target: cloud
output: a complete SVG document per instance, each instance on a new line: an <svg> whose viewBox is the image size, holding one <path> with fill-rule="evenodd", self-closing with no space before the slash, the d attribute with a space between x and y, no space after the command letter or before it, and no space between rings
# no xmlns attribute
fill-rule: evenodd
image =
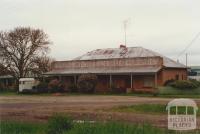
<svg viewBox="0 0 200 134"><path fill-rule="evenodd" d="M167 0L156 0L152 1L146 0L100 0L57 0L59 1L51 0L0 0L0 16L2 16L0 28L2 30L8 30L18 26L28 26L42 28L48 34L54 44L52 47L51 56L59 60L70 59L78 56L94 49L112 47L117 47L124 42L123 20L131 17L131 23L127 30L127 36L128 46L142 46L151 49L176 60L176 55L181 52L200 30L200 7L199 9L200 1L198 0L175 0L171 1ZM197 51L200 50L200 40L197 40L186 53L190 53L192 58L190 64L200 64L198 60L200 56ZM184 62L184 54L181 58L181 62Z"/></svg>

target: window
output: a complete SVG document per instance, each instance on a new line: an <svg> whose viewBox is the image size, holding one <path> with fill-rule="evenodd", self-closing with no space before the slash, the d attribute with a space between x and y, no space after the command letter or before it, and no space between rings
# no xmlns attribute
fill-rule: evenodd
<svg viewBox="0 0 200 134"><path fill-rule="evenodd" d="M175 77L176 80L179 80L179 76L178 73Z"/></svg>
<svg viewBox="0 0 200 134"><path fill-rule="evenodd" d="M144 87L154 87L154 78L152 77L144 77Z"/></svg>

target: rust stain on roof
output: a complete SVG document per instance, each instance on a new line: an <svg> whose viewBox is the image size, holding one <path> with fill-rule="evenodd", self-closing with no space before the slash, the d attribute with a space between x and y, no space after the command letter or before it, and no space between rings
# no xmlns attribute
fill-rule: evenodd
<svg viewBox="0 0 200 134"><path fill-rule="evenodd" d="M185 65L182 64L175 61L160 54L156 52L152 51L151 50L140 47L122 47L118 48L115 48L99 49L89 52L85 54L74 59L75 60L90 60L107 59L125 58L130 58L147 57L156 57L158 56L163 58L163 65L166 67L172 67L181 68L185 68Z"/></svg>

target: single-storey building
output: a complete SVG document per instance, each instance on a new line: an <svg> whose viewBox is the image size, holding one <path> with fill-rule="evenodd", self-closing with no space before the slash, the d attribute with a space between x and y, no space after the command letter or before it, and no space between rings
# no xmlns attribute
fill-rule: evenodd
<svg viewBox="0 0 200 134"><path fill-rule="evenodd" d="M72 60L66 61L55 61L52 65L52 70L44 75L52 76L56 76L67 84L65 85L76 84L78 78L81 74L85 74L89 73L96 74L98 78L98 82L96 87L96 91L99 92L103 91L104 92L112 87L113 84L116 87L123 88L124 90L128 88L131 89L146 89L153 88L164 85L166 81L173 79L176 80L187 80L187 67L184 65L170 59L160 54L144 48L140 47L127 47L122 45L118 48L99 49L89 52L83 55Z"/></svg>
<svg viewBox="0 0 200 134"><path fill-rule="evenodd" d="M10 88L14 86L15 83L16 85L16 80L12 77L14 76L8 75L0 75L0 88Z"/></svg>

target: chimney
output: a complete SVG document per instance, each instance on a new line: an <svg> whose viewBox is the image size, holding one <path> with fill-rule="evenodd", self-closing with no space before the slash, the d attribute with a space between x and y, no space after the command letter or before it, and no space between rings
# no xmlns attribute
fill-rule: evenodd
<svg viewBox="0 0 200 134"><path fill-rule="evenodd" d="M125 49L127 47L125 45L121 44L120 46L121 50L122 48Z"/></svg>

